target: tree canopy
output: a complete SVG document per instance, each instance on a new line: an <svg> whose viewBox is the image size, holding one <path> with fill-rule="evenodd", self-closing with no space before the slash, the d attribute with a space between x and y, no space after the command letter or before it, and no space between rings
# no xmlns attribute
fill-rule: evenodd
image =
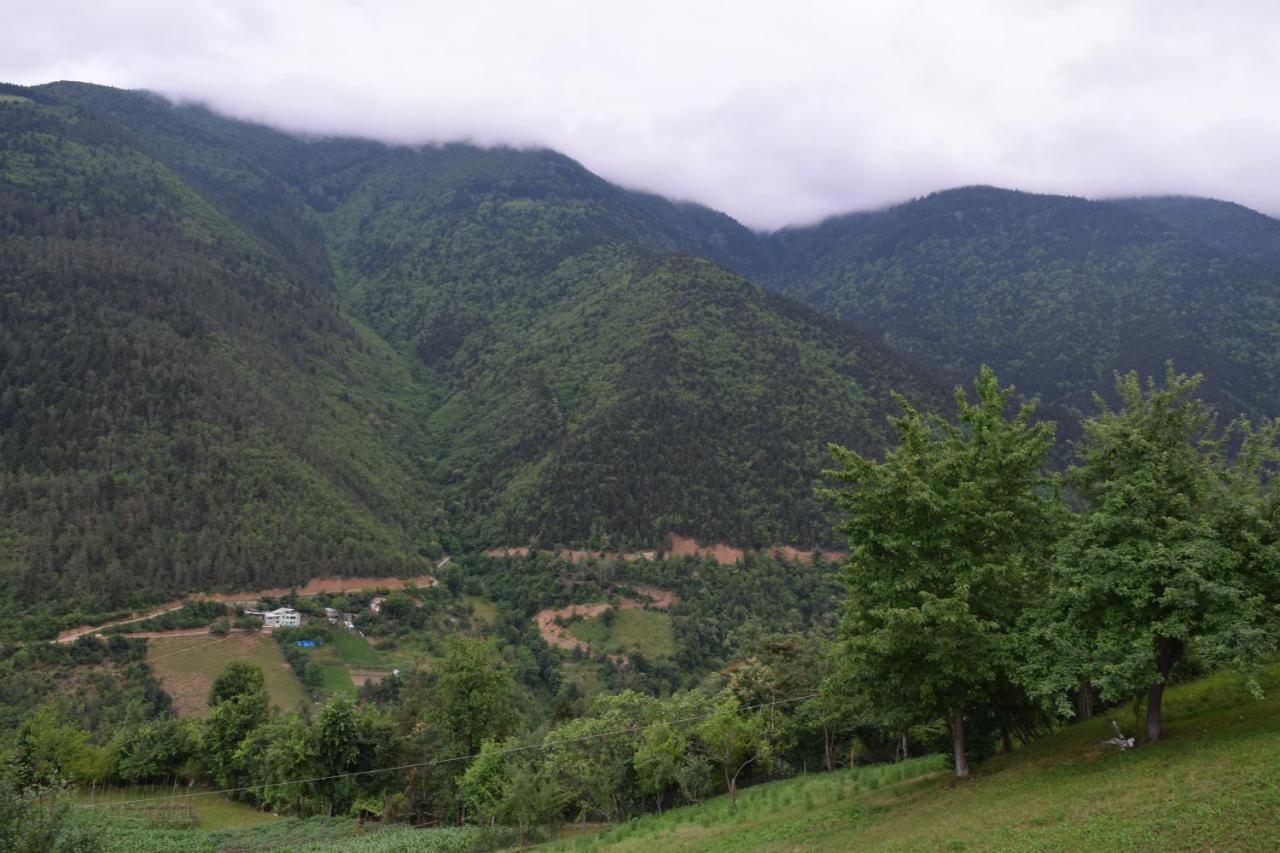
<svg viewBox="0 0 1280 853"><path fill-rule="evenodd" d="M848 536L851 554L842 576L849 591L841 633L856 685L884 717L911 724L939 716L951 721L956 774L967 776L965 718L1012 673L1014 632L1021 612L1039 593L1060 512L1054 482L1044 471L1044 458L1053 441L1054 425L1033 422L1034 405L1024 403L1011 418L1006 415L1013 389L1001 388L993 371L984 367L976 381L974 402L956 389L957 422L920 412L900 398L903 414L891 420L898 441L879 461L836 446L831 449L840 467L828 473L844 485L826 492L843 513L841 528Z"/></svg>
<svg viewBox="0 0 1280 853"><path fill-rule="evenodd" d="M1121 701L1146 691L1148 741L1162 738L1161 698L1174 668L1192 650L1206 662L1244 666L1276 648L1275 482L1267 483L1277 459L1278 424L1269 421L1256 429L1242 421L1220 431L1209 406L1196 397L1202 377L1177 374L1170 365L1162 386L1131 373L1116 378L1119 407L1113 410L1099 397L1100 413L1085 422L1080 464L1068 475L1085 505L1058 547L1051 590L1026 647L1025 675L1042 696L1058 696L1077 683L1094 684L1106 700Z"/></svg>

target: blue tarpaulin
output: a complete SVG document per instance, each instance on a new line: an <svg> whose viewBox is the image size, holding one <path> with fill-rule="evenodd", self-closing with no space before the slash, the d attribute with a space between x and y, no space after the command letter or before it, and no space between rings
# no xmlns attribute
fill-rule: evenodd
<svg viewBox="0 0 1280 853"><path fill-rule="evenodd" d="M293 643L297 646L307 648L311 648L317 645L316 641L310 640L298 640Z"/></svg>

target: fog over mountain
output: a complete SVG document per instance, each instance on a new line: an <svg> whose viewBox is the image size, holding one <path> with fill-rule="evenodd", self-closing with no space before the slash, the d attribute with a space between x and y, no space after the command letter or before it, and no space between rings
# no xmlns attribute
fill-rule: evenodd
<svg viewBox="0 0 1280 853"><path fill-rule="evenodd" d="M783 3L651 3L629 7L584 2L447 4L326 2L172 4L151 0L106 4L54 0L39 4L6 4L0 38L0 79L27 84L75 78L206 102L223 113L313 134L352 134L408 143L452 141L552 147L614 182L714 206L757 228L772 228L898 201L943 187L981 183L1094 197L1181 192L1230 199L1273 215L1280 212L1280 186L1257 178L1280 169L1280 111L1271 89L1280 72L1280 8L1247 0L1210 4L1171 2L812 4L802 16Z"/></svg>

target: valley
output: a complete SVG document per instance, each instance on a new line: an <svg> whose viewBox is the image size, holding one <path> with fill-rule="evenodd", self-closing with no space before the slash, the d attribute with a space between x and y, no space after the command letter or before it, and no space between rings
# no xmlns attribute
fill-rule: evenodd
<svg viewBox="0 0 1280 853"><path fill-rule="evenodd" d="M592 849L1252 849L1275 833L1280 573L1280 221L1236 204L1189 196L1085 198L967 185L776 231L756 231L713 209L621 187L549 148L383 142L326 133L297 135L142 91L68 82L0 86L0 612L0 834L50 830L74 850Z"/></svg>

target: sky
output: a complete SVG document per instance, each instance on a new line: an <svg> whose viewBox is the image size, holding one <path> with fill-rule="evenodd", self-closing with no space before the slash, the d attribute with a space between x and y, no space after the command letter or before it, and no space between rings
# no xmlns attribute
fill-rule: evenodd
<svg viewBox="0 0 1280 853"><path fill-rule="evenodd" d="M554 148L617 184L710 205L762 230L810 222L835 213L879 207L940 189L977 183L1093 197L1163 193L1208 194L1280 216L1280 4L1271 0L1081 0L765 2L497 0L344 0L92 0L0 0L0 80L25 84L70 79L152 91L293 131L367 136L407 145L452 141Z"/></svg>

